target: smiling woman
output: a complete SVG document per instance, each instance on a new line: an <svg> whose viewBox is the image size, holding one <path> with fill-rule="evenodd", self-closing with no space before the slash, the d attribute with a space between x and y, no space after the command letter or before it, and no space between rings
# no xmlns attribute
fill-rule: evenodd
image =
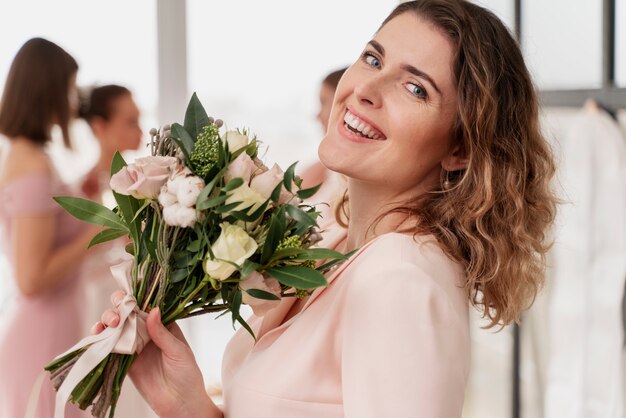
<svg viewBox="0 0 626 418"><path fill-rule="evenodd" d="M164 329L154 309L146 323L152 340L133 365L131 376L153 408L163 417L181 416L234 418L292 416L303 418L326 416L355 418L394 417L460 418L469 365L468 303L481 307L493 326L514 321L531 302L541 284L546 232L554 217L555 199L548 186L555 167L548 147L538 128L538 102L519 48L503 24L491 13L464 0L419 0L401 4L388 17L358 59L344 74L336 91L328 129L319 149L320 159L329 168L348 176L344 226L328 229L323 246L355 253L327 276L328 286L298 300L284 299L262 317L253 316L248 322L257 337L238 331L227 347L223 364L224 406L218 409L196 383L202 380L193 355L176 328ZM104 325L115 326L119 316L109 310L103 315Z"/></svg>

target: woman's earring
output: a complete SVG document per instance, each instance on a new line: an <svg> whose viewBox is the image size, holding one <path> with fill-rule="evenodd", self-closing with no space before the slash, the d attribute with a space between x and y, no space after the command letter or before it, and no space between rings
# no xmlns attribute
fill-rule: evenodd
<svg viewBox="0 0 626 418"><path fill-rule="evenodd" d="M445 179L443 182L442 186L443 190L448 190L452 187L452 183L449 178L449 171L446 171Z"/></svg>

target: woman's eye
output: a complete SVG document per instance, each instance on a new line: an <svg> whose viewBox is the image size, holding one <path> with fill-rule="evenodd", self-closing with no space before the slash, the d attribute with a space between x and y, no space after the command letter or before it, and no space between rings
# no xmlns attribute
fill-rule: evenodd
<svg viewBox="0 0 626 418"><path fill-rule="evenodd" d="M407 83L406 85L407 91L408 89L410 93L419 98L426 98L427 95L425 90L420 86L416 84L412 83Z"/></svg>
<svg viewBox="0 0 626 418"><path fill-rule="evenodd" d="M372 67L376 68L380 68L381 64L379 60L374 56L368 53L366 53L364 57L364 61L369 65Z"/></svg>

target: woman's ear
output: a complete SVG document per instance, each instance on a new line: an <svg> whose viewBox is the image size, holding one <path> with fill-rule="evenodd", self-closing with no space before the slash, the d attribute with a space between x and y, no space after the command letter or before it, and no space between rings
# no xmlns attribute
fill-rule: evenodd
<svg viewBox="0 0 626 418"><path fill-rule="evenodd" d="M453 148L448 156L443 159L441 165L444 170L452 172L461 170L466 169L469 163L469 159L463 142L461 142Z"/></svg>
<svg viewBox="0 0 626 418"><path fill-rule="evenodd" d="M100 138L104 133L106 126L106 121L102 118L97 116L92 118L90 122L90 126L94 134L97 138Z"/></svg>

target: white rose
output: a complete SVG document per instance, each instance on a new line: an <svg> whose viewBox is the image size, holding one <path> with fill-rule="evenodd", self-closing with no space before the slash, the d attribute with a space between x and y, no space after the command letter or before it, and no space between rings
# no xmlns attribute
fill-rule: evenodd
<svg viewBox="0 0 626 418"><path fill-rule="evenodd" d="M238 206L233 209L233 211L239 211L248 207L251 207L247 212L249 214L253 213L257 209L267 200L263 196L253 190L245 184L244 184L239 187L231 191L225 203L229 204L237 202L242 202Z"/></svg>
<svg viewBox="0 0 626 418"><path fill-rule="evenodd" d="M281 168L276 164L269 170L253 178L249 187L255 191L266 199L270 197L273 191L280 182L284 179L284 174ZM283 185L280 193L279 204L284 204L294 196L286 190Z"/></svg>
<svg viewBox="0 0 626 418"><path fill-rule="evenodd" d="M229 151L233 153L242 148L248 145L248 138L247 136L236 131L227 131L224 135L224 139L228 145Z"/></svg>
<svg viewBox="0 0 626 418"><path fill-rule="evenodd" d="M269 300L257 298L249 295L245 290L254 289L263 290L280 298L281 292L281 288L280 284L276 279L270 278L266 278L261 274L255 271L242 280L239 285L242 290L242 302L250 306L256 316L262 316L275 307L280 303L280 300Z"/></svg>
<svg viewBox="0 0 626 418"><path fill-rule="evenodd" d="M222 232L211 248L215 258L211 259L209 255L205 261L204 270L209 276L219 280L224 280L231 276L237 269L231 262L241 267L245 260L249 258L257 250L258 246L255 240L248 235L245 230L238 226L227 223L221 223Z"/></svg>

